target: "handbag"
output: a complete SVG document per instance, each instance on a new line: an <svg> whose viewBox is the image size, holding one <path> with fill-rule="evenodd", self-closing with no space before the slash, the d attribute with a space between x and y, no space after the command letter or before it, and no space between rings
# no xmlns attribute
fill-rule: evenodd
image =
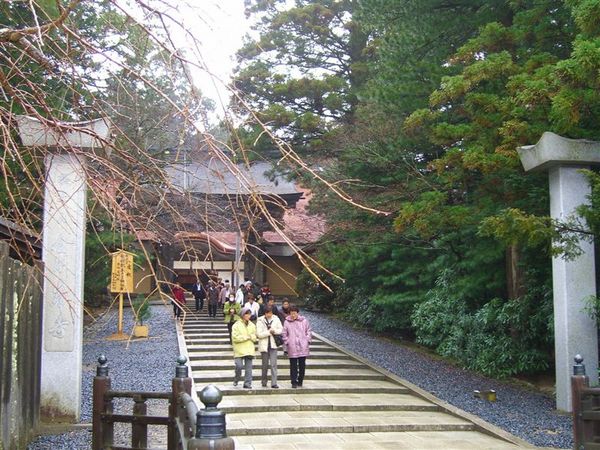
<svg viewBox="0 0 600 450"><path fill-rule="evenodd" d="M276 348L277 347L281 347L283 344L283 340L281 335L279 335L273 334L272 336L274 340ZM272 321L271 322L267 322L265 318L265 323L267 327L268 330L270 330Z"/></svg>

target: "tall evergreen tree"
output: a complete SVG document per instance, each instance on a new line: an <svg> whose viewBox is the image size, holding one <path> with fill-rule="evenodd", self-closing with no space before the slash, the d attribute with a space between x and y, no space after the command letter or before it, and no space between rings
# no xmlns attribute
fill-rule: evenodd
<svg viewBox="0 0 600 450"><path fill-rule="evenodd" d="M272 149L266 138L255 145L256 138L262 133L262 127L247 114L247 105L255 112L258 120L279 137L284 137L299 151L326 152L330 147L324 145L324 140L342 124L352 123L358 102L357 94L366 80L368 54L365 50L368 42L368 36L353 16L358 2L354 0L297 0L291 8L287 0L266 1L253 0L247 2L247 15L255 19L256 39L248 38L243 48L238 51L238 66L234 74L233 86L240 94L235 100L242 115L249 119L240 131L245 143L253 145L255 150L268 152Z"/></svg>

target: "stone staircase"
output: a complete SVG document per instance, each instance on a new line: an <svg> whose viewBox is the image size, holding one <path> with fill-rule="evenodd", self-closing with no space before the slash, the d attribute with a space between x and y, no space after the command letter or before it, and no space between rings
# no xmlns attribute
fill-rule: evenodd
<svg viewBox="0 0 600 450"><path fill-rule="evenodd" d="M476 418L447 405L406 382L346 352L338 346L315 334L311 348L311 355L307 360L306 375L303 388L292 389L289 376L289 361L281 351L278 360L280 389L261 388L260 353L254 360L253 389L232 385L234 371L233 354L228 339L227 329L220 313L213 320L204 312L197 314L189 312L182 331L196 389L200 390L208 384L214 384L223 392L224 398L218 407L227 413L227 433L236 440L236 450L263 449L457 449L512 449L533 447L519 439Z"/></svg>

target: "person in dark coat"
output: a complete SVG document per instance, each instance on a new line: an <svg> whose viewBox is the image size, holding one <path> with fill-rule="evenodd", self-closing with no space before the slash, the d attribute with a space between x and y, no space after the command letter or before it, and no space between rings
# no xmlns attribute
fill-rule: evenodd
<svg viewBox="0 0 600 450"><path fill-rule="evenodd" d="M218 305L219 295L219 290L216 285L216 283L210 279L207 292L208 302L208 312L210 317L216 317Z"/></svg>
<svg viewBox="0 0 600 450"><path fill-rule="evenodd" d="M204 301L206 297L206 292L199 278L192 288L192 293L194 297L195 301L195 311L198 312L203 309Z"/></svg>

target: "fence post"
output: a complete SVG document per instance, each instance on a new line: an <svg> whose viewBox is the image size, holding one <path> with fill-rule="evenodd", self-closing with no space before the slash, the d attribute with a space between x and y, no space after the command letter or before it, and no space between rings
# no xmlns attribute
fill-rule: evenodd
<svg viewBox="0 0 600 450"><path fill-rule="evenodd" d="M574 357L575 364L573 367L573 376L571 377L572 397L573 422L574 444L574 450L584 450L584 429L582 417L582 399L581 394L583 389L589 387L589 379L586 374L585 367L582 356L578 354Z"/></svg>
<svg viewBox="0 0 600 450"><path fill-rule="evenodd" d="M148 425L143 423L136 423L134 418L134 422L132 422L132 447L137 448L146 448L148 440ZM133 411L133 415L138 417L141 416L146 416L147 412L147 408L146 399L139 395L133 397L134 402Z"/></svg>
<svg viewBox="0 0 600 450"><path fill-rule="evenodd" d="M206 408L198 411L196 422L196 433L195 438L189 441L187 450L231 450L235 449L235 444L233 439L226 436L226 414L217 408L223 396L221 391L213 385L207 385L200 393L200 399Z"/></svg>
<svg viewBox="0 0 600 450"><path fill-rule="evenodd" d="M169 401L169 412L170 424L168 428L168 450L179 448L179 439L177 439L176 427L177 427L176 423L178 403L178 399L181 393L186 393L191 395L192 384L192 380L189 376L187 362L187 358L181 354L177 359L177 364L175 372L175 376L172 380L172 395Z"/></svg>
<svg viewBox="0 0 600 450"><path fill-rule="evenodd" d="M112 413L112 399L106 399L104 394L111 389L111 381L109 374L107 360L106 356L102 354L98 359L97 373L93 381L93 401L92 438L92 446L93 450L102 450L108 445L112 445L113 441L113 423L104 423L102 419L102 414L107 413Z"/></svg>

